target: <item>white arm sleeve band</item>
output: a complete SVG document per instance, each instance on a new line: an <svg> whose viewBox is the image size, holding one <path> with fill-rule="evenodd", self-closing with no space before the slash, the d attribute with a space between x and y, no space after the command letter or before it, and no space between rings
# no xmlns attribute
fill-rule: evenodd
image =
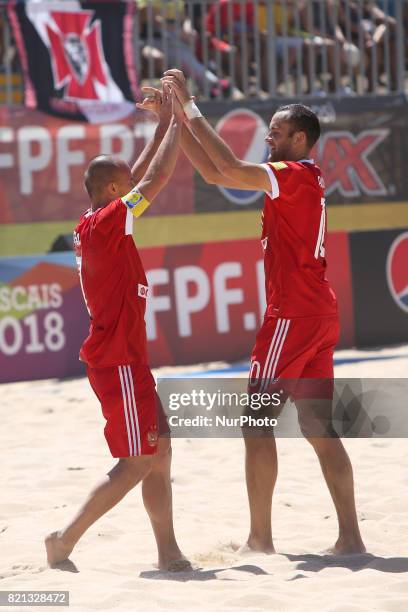
<svg viewBox="0 0 408 612"><path fill-rule="evenodd" d="M277 179L271 167L266 163L262 164L263 168L264 167L268 174L270 180L271 186L271 192L265 192L273 199L278 198L279 196L279 187Z"/></svg>
<svg viewBox="0 0 408 612"><path fill-rule="evenodd" d="M186 116L189 120L196 118L200 118L203 117L203 116L201 112L193 100L189 100L188 102L183 105L183 109Z"/></svg>

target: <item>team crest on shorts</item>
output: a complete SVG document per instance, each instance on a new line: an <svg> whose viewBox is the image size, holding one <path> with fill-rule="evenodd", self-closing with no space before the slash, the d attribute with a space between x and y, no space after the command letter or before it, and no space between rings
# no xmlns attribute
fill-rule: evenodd
<svg viewBox="0 0 408 612"><path fill-rule="evenodd" d="M151 446L156 446L158 441L158 431L156 430L151 430L147 432L147 441L150 447Z"/></svg>

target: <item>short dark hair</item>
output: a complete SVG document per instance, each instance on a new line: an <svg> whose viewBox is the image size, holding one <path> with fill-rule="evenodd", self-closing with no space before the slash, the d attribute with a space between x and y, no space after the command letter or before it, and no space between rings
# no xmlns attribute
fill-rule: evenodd
<svg viewBox="0 0 408 612"><path fill-rule="evenodd" d="M115 178L117 172L123 163L120 159L112 155L98 155L90 161L87 169L84 174L84 184L88 194L91 199L99 194L107 184Z"/></svg>
<svg viewBox="0 0 408 612"><path fill-rule="evenodd" d="M286 113L288 122L293 126L295 131L302 131L305 133L308 145L310 149L312 148L319 138L321 133L319 120L316 114L308 107L302 104L291 104L280 106L275 113L282 112Z"/></svg>

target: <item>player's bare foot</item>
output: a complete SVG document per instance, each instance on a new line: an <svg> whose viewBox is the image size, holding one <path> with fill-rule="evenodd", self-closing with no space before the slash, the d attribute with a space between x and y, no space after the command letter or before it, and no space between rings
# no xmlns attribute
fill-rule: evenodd
<svg viewBox="0 0 408 612"><path fill-rule="evenodd" d="M191 563L181 552L173 558L160 558L157 566L160 570L164 571L173 572L192 571L193 568Z"/></svg>
<svg viewBox="0 0 408 612"><path fill-rule="evenodd" d="M67 545L63 540L59 531L50 534L44 539L47 555L47 561L50 567L52 567L66 560L72 552L73 546Z"/></svg>
<svg viewBox="0 0 408 612"><path fill-rule="evenodd" d="M238 549L239 554L245 554L255 552L261 552L267 554L275 554L276 552L273 545L272 541L266 541L256 538L250 535L246 543Z"/></svg>
<svg viewBox="0 0 408 612"><path fill-rule="evenodd" d="M362 554L366 553L366 549L361 539L353 540L347 540L343 538L339 538L334 546L324 551L325 554L339 555Z"/></svg>

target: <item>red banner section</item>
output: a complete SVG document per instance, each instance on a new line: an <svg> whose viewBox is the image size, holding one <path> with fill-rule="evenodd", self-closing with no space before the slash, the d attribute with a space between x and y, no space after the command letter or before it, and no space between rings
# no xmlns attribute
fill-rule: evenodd
<svg viewBox="0 0 408 612"><path fill-rule="evenodd" d="M354 305L353 301L351 259L349 244L349 235L345 232L336 232L327 234L327 245L328 261L327 276L335 292L337 297L341 328L338 347L352 347L355 343Z"/></svg>
<svg viewBox="0 0 408 612"><path fill-rule="evenodd" d="M186 246L146 249L141 252L151 289L148 304L146 318L150 357L152 366L185 364L215 360L237 360L249 357L257 330L260 326L265 307L263 252L257 239ZM354 335L353 310L347 233L335 233L328 236L328 252L332 254L329 264L329 275L332 285L338 296L342 331L338 346L353 346Z"/></svg>
<svg viewBox="0 0 408 612"><path fill-rule="evenodd" d="M141 253L150 286L146 320L150 361L152 366L188 364L220 360L233 361L249 358L257 330L260 325L265 307L265 299L262 249L258 240L236 241L142 249ZM0 382L66 376L84 373L84 367L78 360L79 346L87 335L88 319L80 289L73 254L63 253L32 257L0 258ZM339 233L329 236L330 279L339 299L342 332L340 346L353 345L353 311L347 234Z"/></svg>
<svg viewBox="0 0 408 612"><path fill-rule="evenodd" d="M127 121L94 125L60 119L35 111L2 108L0 112L0 223L11 223L68 220L78 218L89 204L83 185L83 174L89 160L100 153L114 153L132 164L154 132L155 124L146 121L143 112L136 113ZM168 214L185 214L193 212L193 172L191 164L187 164L181 154L174 174L167 187L145 214L151 215Z"/></svg>
<svg viewBox="0 0 408 612"><path fill-rule="evenodd" d="M249 357L257 330L264 312L265 301L262 248L257 240L247 240L174 247L146 249L141 252L151 290L148 302L146 318L150 360L153 366L168 364L174 365L219 360L236 360Z"/></svg>

